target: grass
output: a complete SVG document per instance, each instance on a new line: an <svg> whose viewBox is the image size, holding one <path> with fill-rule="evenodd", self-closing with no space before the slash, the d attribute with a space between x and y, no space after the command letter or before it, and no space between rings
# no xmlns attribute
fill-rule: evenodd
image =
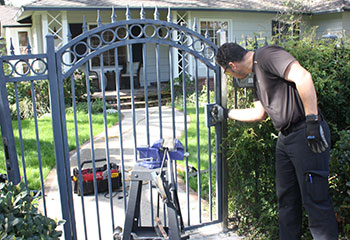
<svg viewBox="0 0 350 240"><path fill-rule="evenodd" d="M37 144L34 119L26 119L21 121L25 163L28 185L30 189L40 189L40 176ZM51 115L47 115L38 119L38 129L43 175L44 179L46 178L52 168L56 165L54 149ZM83 111L77 111L77 117L79 140L79 145L89 140L90 135L89 128L88 114ZM74 121L74 117L72 111L67 111L66 117L69 149L70 151L76 148L76 142ZM104 131L104 121L103 114L99 113L92 115L93 129L94 136ZM16 144L18 159L20 166L21 176L23 176L22 157L19 138L18 125L16 120L12 122ZM0 144L0 172L6 173L6 169L2 144ZM109 127L118 122L118 114L107 114L107 125Z"/></svg>
<svg viewBox="0 0 350 240"><path fill-rule="evenodd" d="M202 198L209 199L209 171L207 171L209 168L209 147L208 129L205 125L204 107L200 106L198 111L199 113L199 142L200 164L200 170L205 172L201 172L201 190ZM199 170L198 163L197 123L196 110L196 106L193 104L188 104L187 109L187 114L190 119L190 125L187 132L188 140L188 154L189 152L188 164L198 170ZM211 132L211 145L210 143L212 154L211 152L212 174L212 182L213 192L215 192L215 146L214 131L212 127ZM189 184L192 189L198 192L198 184L197 175L189 176ZM185 172L179 172L180 176L184 179L186 179ZM185 145L185 136L184 133L180 140ZM179 164L185 167L185 161L178 161L178 165ZM177 108L183 111L183 107L179 107Z"/></svg>

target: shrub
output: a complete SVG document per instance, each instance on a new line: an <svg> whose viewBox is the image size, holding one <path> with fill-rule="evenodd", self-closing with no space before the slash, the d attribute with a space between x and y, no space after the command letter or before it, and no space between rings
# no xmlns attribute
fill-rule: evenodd
<svg viewBox="0 0 350 240"><path fill-rule="evenodd" d="M350 130L344 130L339 132L339 140L335 143L333 148L331 151L330 174L330 192L332 197L332 201L337 215L338 222L341 232L350 234Z"/></svg>
<svg viewBox="0 0 350 240"><path fill-rule="evenodd" d="M28 240L43 239L58 239L62 235L62 231L56 231L57 226L63 223L63 222L56 223L56 221L42 215L38 210L34 204L33 197L26 188L24 183L22 182L17 185L14 185L10 182L6 183L0 183L0 239L15 239L19 240L24 239Z"/></svg>
<svg viewBox="0 0 350 240"><path fill-rule="evenodd" d="M31 118L34 116L32 95L33 90L31 82L18 82L17 85L17 93L19 109L19 114L21 119ZM33 82L34 91L34 95L36 103L36 109L38 117L50 112L49 84L48 80L41 80ZM76 101L86 101L86 77L84 73L79 70L75 70L77 71L73 74L74 78ZM12 119L17 119L16 91L14 83L7 83L7 87L8 97ZM72 86L71 77L63 80L65 103L66 105L71 106L72 104ZM93 88L91 85L91 93Z"/></svg>

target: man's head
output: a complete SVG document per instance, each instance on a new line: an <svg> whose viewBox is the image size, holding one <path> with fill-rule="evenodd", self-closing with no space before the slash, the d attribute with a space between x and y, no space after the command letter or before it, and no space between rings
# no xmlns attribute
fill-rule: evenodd
<svg viewBox="0 0 350 240"><path fill-rule="evenodd" d="M216 56L216 62L224 69L225 73L225 74L229 74L237 78L241 79L246 77L251 71L251 65L248 58L246 56L250 56L249 51L246 50L239 45L235 43L224 43L218 50L218 52Z"/></svg>
<svg viewBox="0 0 350 240"><path fill-rule="evenodd" d="M224 68L228 67L230 61L231 62L241 62L248 51L243 48L239 45L235 43L225 43L219 47L218 52L216 57L216 61L220 66Z"/></svg>

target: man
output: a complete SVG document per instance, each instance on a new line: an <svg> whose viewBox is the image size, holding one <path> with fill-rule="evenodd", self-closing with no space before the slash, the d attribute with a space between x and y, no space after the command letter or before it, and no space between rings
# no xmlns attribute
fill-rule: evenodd
<svg viewBox="0 0 350 240"><path fill-rule="evenodd" d="M219 48L216 58L217 63L224 69L225 73L239 79L245 79L249 74L254 73L254 107L247 109L232 109L227 112L227 117L231 119L248 122L263 121L268 113L275 127L279 132L275 155L276 183L278 199L280 240L301 239L302 211L302 203L308 213L309 227L315 240L332 240L337 239L337 225L335 215L328 192L329 155L330 137L329 127L320 112L317 105L317 98L311 74L299 64L297 60L281 47L273 46L267 46L259 49L254 52L248 51L234 43L226 43Z"/></svg>

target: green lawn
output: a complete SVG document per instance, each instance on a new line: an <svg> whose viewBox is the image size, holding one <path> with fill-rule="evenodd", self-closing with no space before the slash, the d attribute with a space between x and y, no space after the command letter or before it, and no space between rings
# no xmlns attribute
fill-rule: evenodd
<svg viewBox="0 0 350 240"><path fill-rule="evenodd" d="M188 139L188 151L189 153L188 164L194 167L198 170L198 159L197 128L196 107L193 105L188 105L187 108L187 114L190 118L190 126L187 133ZM208 136L208 129L205 125L204 107L199 107L199 142L200 164L200 171L207 170L209 167L209 159ZM207 198L209 193L209 171L201 172L201 181L202 197ZM215 170L215 147L214 128L211 128L211 148L212 154L211 158L212 168ZM189 176L189 186L197 192L198 186L197 176ZM212 186L215 187L215 171L213 172ZM185 145L185 135L183 134L180 140ZM185 166L185 161L178 161L178 164ZM185 173L180 171L180 175L185 179Z"/></svg>
<svg viewBox="0 0 350 240"><path fill-rule="evenodd" d="M25 162L28 184L31 189L40 189L40 177L38 155L34 119L26 119L21 121L23 142L24 146L24 152ZM38 131L40 142L41 159L44 178L46 177L52 168L56 165L55 161L54 144L53 138L51 116L47 115L38 119ZM89 127L88 114L80 110L77 114L78 123L79 143L81 144L85 142L89 139ZM76 148L75 128L74 123L74 117L72 112L68 110L66 115L69 149L72 150ZM92 114L93 130L94 135L101 133L104 129L104 123L103 114ZM22 160L20 147L18 127L17 121L13 121L12 124L13 125L18 157L20 166L21 176L23 176ZM3 146L4 145L0 144L0 172L6 173L6 168L4 159ZM108 114L107 116L108 128L118 121L118 114Z"/></svg>

